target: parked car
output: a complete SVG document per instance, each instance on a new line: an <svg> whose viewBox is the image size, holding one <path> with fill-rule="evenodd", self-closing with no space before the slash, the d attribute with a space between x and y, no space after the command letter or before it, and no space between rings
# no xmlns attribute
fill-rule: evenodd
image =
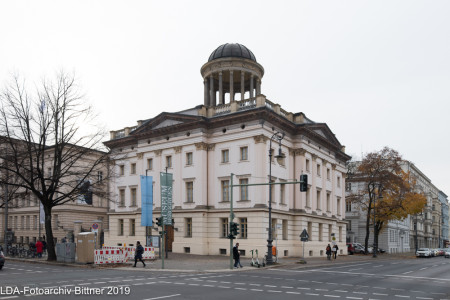
<svg viewBox="0 0 450 300"><path fill-rule="evenodd" d="M2 250L2 248L0 245L0 271L3 267L5 262L5 257Z"/></svg>
<svg viewBox="0 0 450 300"><path fill-rule="evenodd" d="M431 257L432 255L432 250L431 250L428 248L419 248L416 253L416 257Z"/></svg>
<svg viewBox="0 0 450 300"><path fill-rule="evenodd" d="M450 258L450 249L446 249L444 256L446 258Z"/></svg>
<svg viewBox="0 0 450 300"><path fill-rule="evenodd" d="M355 252L355 248L353 243L348 243L346 244L347 246L348 254L353 255Z"/></svg>

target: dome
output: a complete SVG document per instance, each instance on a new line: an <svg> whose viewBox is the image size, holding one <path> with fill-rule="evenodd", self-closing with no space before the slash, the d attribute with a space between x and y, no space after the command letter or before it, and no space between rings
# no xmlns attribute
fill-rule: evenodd
<svg viewBox="0 0 450 300"><path fill-rule="evenodd" d="M241 44L235 43L227 43L220 46L215 50L212 52L208 60L208 62L216 59L228 57L233 57L249 59L255 62L256 62L256 59L253 53L245 46Z"/></svg>

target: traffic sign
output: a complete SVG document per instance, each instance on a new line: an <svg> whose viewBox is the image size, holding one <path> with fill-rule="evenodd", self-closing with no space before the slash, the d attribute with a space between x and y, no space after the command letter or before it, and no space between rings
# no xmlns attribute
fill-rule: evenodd
<svg viewBox="0 0 450 300"><path fill-rule="evenodd" d="M300 235L301 241L306 242L304 241L308 241L309 237L309 235L306 230L305 228Z"/></svg>

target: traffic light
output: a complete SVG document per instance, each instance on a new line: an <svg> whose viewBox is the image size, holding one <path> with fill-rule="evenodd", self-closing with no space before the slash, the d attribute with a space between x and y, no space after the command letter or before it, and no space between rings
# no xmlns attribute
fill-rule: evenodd
<svg viewBox="0 0 450 300"><path fill-rule="evenodd" d="M156 222L157 226L160 227L163 225L163 217L159 217L161 218L156 218L157 221Z"/></svg>
<svg viewBox="0 0 450 300"><path fill-rule="evenodd" d="M302 192L306 192L308 188L308 176L306 174L302 174L301 176L300 174L300 191Z"/></svg>
<svg viewBox="0 0 450 300"><path fill-rule="evenodd" d="M231 228L230 229L231 235L236 236L240 233L239 232L238 223L232 222L231 221L231 226L230 226Z"/></svg>

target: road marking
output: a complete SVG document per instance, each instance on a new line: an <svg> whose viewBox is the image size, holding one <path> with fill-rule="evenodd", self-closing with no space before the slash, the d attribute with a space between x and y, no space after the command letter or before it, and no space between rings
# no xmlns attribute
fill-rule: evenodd
<svg viewBox="0 0 450 300"><path fill-rule="evenodd" d="M263 285L266 287L276 287L278 286L268 285Z"/></svg>
<svg viewBox="0 0 450 300"><path fill-rule="evenodd" d="M366 295L368 293L366 292L354 292L352 293L358 294L362 294Z"/></svg>
<svg viewBox="0 0 450 300"><path fill-rule="evenodd" d="M305 293L305 295L318 296L319 296L319 294L307 293Z"/></svg>
<svg viewBox="0 0 450 300"><path fill-rule="evenodd" d="M427 267L425 267L418 270L424 270L429 268Z"/></svg>
<svg viewBox="0 0 450 300"><path fill-rule="evenodd" d="M331 297L335 298L339 298L342 296L334 295L324 295L324 297Z"/></svg>
<svg viewBox="0 0 450 300"><path fill-rule="evenodd" d="M219 288L230 288L232 287L224 286L216 286Z"/></svg>
<svg viewBox="0 0 450 300"><path fill-rule="evenodd" d="M416 297L416 299L430 300L434 299L433 298L421 297Z"/></svg>
<svg viewBox="0 0 450 300"><path fill-rule="evenodd" d="M240 290L248 290L245 288L235 288L233 289Z"/></svg>
<svg viewBox="0 0 450 300"><path fill-rule="evenodd" d="M207 284L201 286L208 287L216 287L213 285L205 285Z"/></svg>
<svg viewBox="0 0 450 300"><path fill-rule="evenodd" d="M382 296L388 296L388 294L376 293L372 293L373 295Z"/></svg>
<svg viewBox="0 0 450 300"><path fill-rule="evenodd" d="M324 289L314 289L317 291L328 291L330 290Z"/></svg>
<svg viewBox="0 0 450 300"><path fill-rule="evenodd" d="M272 290L267 290L267 292L276 293L282 293L282 291Z"/></svg>
<svg viewBox="0 0 450 300"><path fill-rule="evenodd" d="M395 297L409 298L410 298L410 296L400 295L395 295Z"/></svg>
<svg viewBox="0 0 450 300"><path fill-rule="evenodd" d="M334 292L341 292L346 293L349 291L339 290L334 290Z"/></svg>
<svg viewBox="0 0 450 300"><path fill-rule="evenodd" d="M105 284L107 282L95 282L92 284Z"/></svg>
<svg viewBox="0 0 450 300"><path fill-rule="evenodd" d="M297 288L297 289L306 290L310 290L310 288L298 287Z"/></svg>
<svg viewBox="0 0 450 300"><path fill-rule="evenodd" d="M413 272L414 271L410 271L402 273L403 274L408 274Z"/></svg>
<svg viewBox="0 0 450 300"><path fill-rule="evenodd" d="M348 296L345 298L350 299L359 299L359 300L364 298L354 297L348 297Z"/></svg>
<svg viewBox="0 0 450 300"><path fill-rule="evenodd" d="M348 271L355 271L363 269L361 268L357 268L353 269L349 269Z"/></svg>
<svg viewBox="0 0 450 300"><path fill-rule="evenodd" d="M445 295L447 294L441 293L437 293L433 292L430 294L441 295Z"/></svg>
<svg viewBox="0 0 450 300"><path fill-rule="evenodd" d="M294 288L293 287L285 286L281 286L281 288L290 289Z"/></svg>
<svg viewBox="0 0 450 300"><path fill-rule="evenodd" d="M176 294L172 295L164 296L151 298L143 299L146 300L151 300L160 299L174 297L180 296L182 294Z"/></svg>
<svg viewBox="0 0 450 300"><path fill-rule="evenodd" d="M391 290L402 291L406 291L403 289L391 288Z"/></svg>
<svg viewBox="0 0 450 300"><path fill-rule="evenodd" d="M18 298L18 296L9 296L5 297L1 297L0 299L9 299Z"/></svg>
<svg viewBox="0 0 450 300"><path fill-rule="evenodd" d="M249 289L252 291L261 291L262 292L264 290L258 289Z"/></svg>
<svg viewBox="0 0 450 300"><path fill-rule="evenodd" d="M296 292L286 292L286 294L297 294L297 295L302 293Z"/></svg>

